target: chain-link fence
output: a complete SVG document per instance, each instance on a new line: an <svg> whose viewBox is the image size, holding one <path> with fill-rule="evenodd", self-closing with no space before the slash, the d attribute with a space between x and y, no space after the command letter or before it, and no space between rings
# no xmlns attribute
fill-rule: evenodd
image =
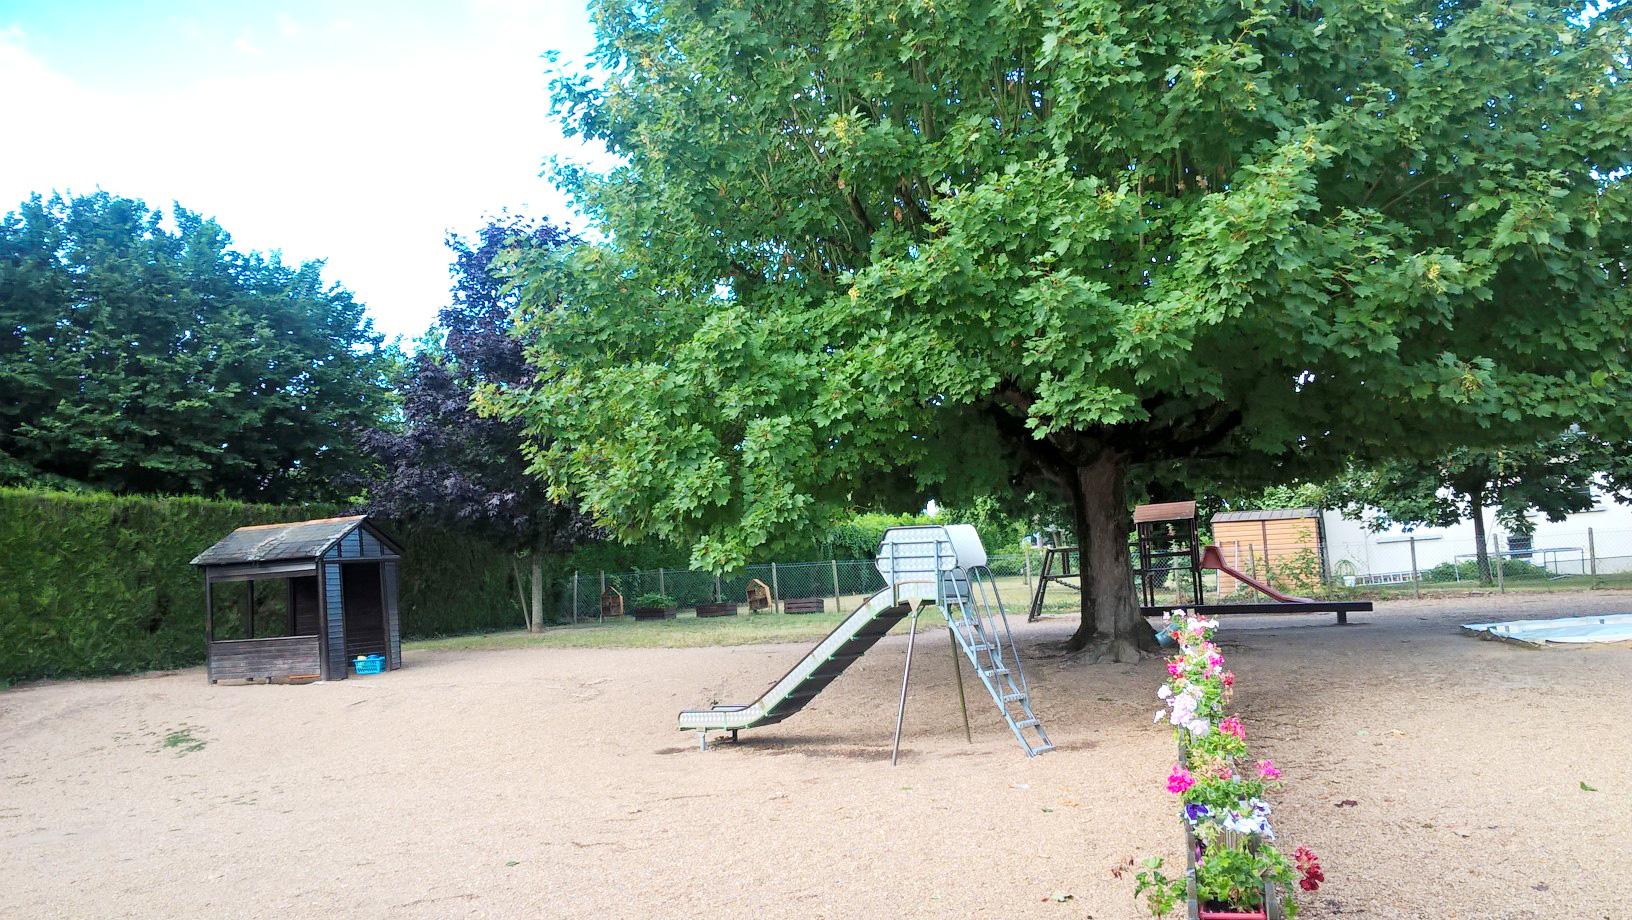
<svg viewBox="0 0 1632 920"><path fill-rule="evenodd" d="M778 607L785 601L823 600L823 610L849 611L886 585L873 560L828 560L751 565L738 572L722 575L686 569L658 569L621 572L576 572L559 587L558 620L572 623L600 617L602 597L612 588L621 596L625 611L638 606L672 606L682 609L713 603L746 604L751 582L762 582ZM1040 553L1031 551L989 557L988 564L998 582L1000 595L1005 605L1024 610L1029 600Z"/></svg>
<svg viewBox="0 0 1632 920"><path fill-rule="evenodd" d="M1336 584L1351 588L1401 588L1420 593L1424 589L1470 588L1587 587L1595 583L1632 585L1632 531L1588 528L1578 530L1548 528L1529 535L1497 530L1487 534L1482 562L1478 540L1430 534L1374 534L1363 539L1333 543L1328 549L1329 578Z"/></svg>
<svg viewBox="0 0 1632 920"><path fill-rule="evenodd" d="M1488 568L1479 564L1476 541L1439 536L1380 534L1327 545L1323 559L1314 556L1300 569L1249 554L1239 562L1244 574L1291 592L1322 595L1423 593L1439 590L1548 590L1624 584L1632 588L1632 530L1601 531L1589 527L1578 532L1549 530L1533 537L1496 530L1487 537ZM746 607L751 582L763 583L778 610L789 600L809 609L818 598L826 612L847 612L886 585L872 560L826 560L752 565L726 576L685 569L577 572L558 585L555 609L560 623L597 619L608 588L621 594L624 610L661 604L686 610L699 604L734 603ZM1030 549L989 557L999 596L1009 613L1024 613L1030 605L1042 569L1043 550ZM1185 603L1193 596L1187 564L1169 573L1156 585L1157 603ZM1072 579L1052 584L1045 595L1045 611L1072 612L1081 604ZM1234 594L1222 594L1218 572L1202 571L1203 593L1208 602L1234 600ZM1232 579L1235 594L1246 590Z"/></svg>

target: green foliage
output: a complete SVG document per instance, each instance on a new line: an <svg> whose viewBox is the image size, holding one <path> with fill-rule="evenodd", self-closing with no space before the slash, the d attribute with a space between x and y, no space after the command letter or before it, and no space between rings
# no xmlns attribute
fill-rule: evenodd
<svg viewBox="0 0 1632 920"><path fill-rule="evenodd" d="M1004 0L719 0L598 0L594 67L558 80L555 103L568 131L608 145L619 163L603 174L563 165L557 176L606 241L521 265L522 325L539 376L534 386L482 398L530 425L533 467L621 535L690 545L695 564L724 571L820 528L839 507L916 508L929 496L956 505L974 494L1048 487L1105 522L1082 535L1099 563L1119 563L1128 495L1146 478L1241 487L1331 475L1348 456L1427 455L1456 443L1498 443L1560 428L1561 420L1618 414L1631 379L1632 302L1626 287L1632 203L1626 181L1632 96L1624 91L1626 20L1527 2L1449 7L1412 0L1214 4L1103 0L1061 4ZM1137 623L1131 592L1106 582L1118 631Z"/></svg>
<svg viewBox="0 0 1632 920"><path fill-rule="evenodd" d="M201 575L188 561L237 526L327 516L340 510L328 505L259 505L189 498L120 496L0 489L0 682L59 676L103 674L192 665L204 660L204 601ZM419 529L385 527L405 546L399 597L404 636L434 636L520 624L507 556L464 536Z"/></svg>
<svg viewBox="0 0 1632 920"><path fill-rule="evenodd" d="M1594 506L1595 476L1625 464L1626 444L1599 439L1574 428L1543 440L1495 449L1458 448L1427 459L1399 461L1352 470L1328 487L1327 499L1357 514L1370 508L1382 512L1367 519L1371 527L1380 530L1396 524L1444 527L1475 518L1485 509L1495 509L1497 518L1517 533L1533 533L1532 513L1538 513L1555 522ZM1610 496L1623 501L1632 495L1632 489L1611 483Z"/></svg>
<svg viewBox="0 0 1632 920"><path fill-rule="evenodd" d="M1160 871L1165 861L1160 857L1150 857L1141 862L1142 868L1135 873L1135 897L1143 897L1148 911L1159 920L1174 912L1186 900L1186 883L1184 877L1170 878Z"/></svg>
<svg viewBox="0 0 1632 920"><path fill-rule="evenodd" d="M675 598L667 594L651 592L639 595L632 603L631 608L672 608L678 606Z"/></svg>
<svg viewBox="0 0 1632 920"><path fill-rule="evenodd" d="M1480 564L1475 560L1467 560L1460 562L1444 562L1420 573L1424 582L1478 582L1482 580ZM1545 580L1552 577L1552 573L1542 566L1517 558L1503 558L1500 562L1501 572L1504 580Z"/></svg>
<svg viewBox="0 0 1632 920"><path fill-rule="evenodd" d="M35 196L0 220L0 420L0 483L56 487L77 483L118 492L205 494L264 501L341 499L365 460L352 441L355 431L376 424L392 409L386 382L394 358L350 293L323 280L319 262L286 267L277 256L232 250L230 236L216 223L179 207L167 216L141 202L100 192L77 198Z"/></svg>

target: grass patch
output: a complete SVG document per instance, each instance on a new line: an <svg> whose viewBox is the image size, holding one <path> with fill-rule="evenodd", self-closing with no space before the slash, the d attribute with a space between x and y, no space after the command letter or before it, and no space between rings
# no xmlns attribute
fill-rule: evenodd
<svg viewBox="0 0 1632 920"><path fill-rule="evenodd" d="M207 743L205 739L200 738L193 734L194 728L184 726L166 734L160 743L162 749L173 751L179 756L203 750Z"/></svg>

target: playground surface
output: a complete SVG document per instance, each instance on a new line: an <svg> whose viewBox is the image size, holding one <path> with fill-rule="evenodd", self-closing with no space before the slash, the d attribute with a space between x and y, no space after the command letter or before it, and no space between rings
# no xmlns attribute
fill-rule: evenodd
<svg viewBox="0 0 1632 920"><path fill-rule="evenodd" d="M1036 656L1072 629L1074 617L1027 623L1014 617L1039 712L1059 748L1028 761L987 700L969 694L974 744L965 743L944 629L920 636L900 767L887 766L905 637L889 636L794 718L698 754L695 735L674 730L680 708L753 697L808 649L808 643L701 648L416 649L389 675L299 687L207 686L201 669L131 678L36 684L0 692L0 916L55 918L357 917L843 917L1136 918L1131 879L1111 870L1152 852L1179 859L1179 832L1162 782L1173 756L1171 736L1151 725L1161 662L1086 665ZM1228 619L1219 635L1239 679L1237 704L1255 748L1284 769L1290 786L1275 801L1280 832L1320 852L1329 883L1306 903L1305 918L1599 918L1632 911L1631 648L1617 646L1535 650L1463 635L1461 622L1632 611L1632 593L1607 593L1390 601L1338 628L1329 615Z"/></svg>

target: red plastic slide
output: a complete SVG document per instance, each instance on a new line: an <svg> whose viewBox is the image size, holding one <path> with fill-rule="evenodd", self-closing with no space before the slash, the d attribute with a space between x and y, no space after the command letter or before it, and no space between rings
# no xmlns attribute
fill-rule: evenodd
<svg viewBox="0 0 1632 920"><path fill-rule="evenodd" d="M1311 599L1287 595L1254 578L1243 573L1227 564L1224 560L1221 552L1216 545L1207 545L1202 548L1200 568L1220 571L1270 597L1282 603L1315 603Z"/></svg>

